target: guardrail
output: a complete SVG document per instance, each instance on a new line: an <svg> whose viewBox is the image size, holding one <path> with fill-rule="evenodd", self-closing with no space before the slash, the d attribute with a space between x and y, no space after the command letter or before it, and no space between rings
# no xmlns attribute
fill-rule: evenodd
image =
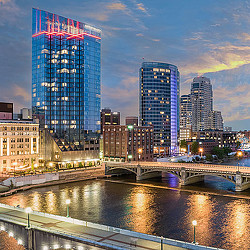
<svg viewBox="0 0 250 250"><path fill-rule="evenodd" d="M33 211L32 214L43 217L54 219L61 221L93 228L93 229L97 229L112 232L116 232L128 236L139 239L147 240L159 243L159 245L161 241L165 244L193 250L214 249L219 249L219 248L197 245L187 242L167 238L163 238L158 236L149 235L124 229L99 224L85 221L63 216L50 214L36 211ZM66 237L73 238L93 244L101 246L110 247L117 249L123 249L119 245L112 243L103 243L91 240L91 239L84 235L77 234L73 233L66 233L63 231L45 228L40 226L32 226L32 228L43 231L64 236ZM15 207L8 205L0 203L0 207L15 210L22 212L25 212L23 208ZM4 218L0 214L0 219L8 220L12 223L21 225L26 227L26 224L16 221ZM127 249L134 249L134 247L131 248L126 246Z"/></svg>

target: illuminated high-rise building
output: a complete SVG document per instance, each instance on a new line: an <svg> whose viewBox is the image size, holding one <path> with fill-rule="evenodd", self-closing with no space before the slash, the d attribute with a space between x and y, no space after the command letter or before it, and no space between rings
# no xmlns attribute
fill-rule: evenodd
<svg viewBox="0 0 250 250"><path fill-rule="evenodd" d="M32 101L33 115L40 120L40 127L48 130L52 136L58 140L64 150L84 150L84 145L86 141L92 141L97 138L100 131L100 79L101 35L101 31L89 25L45 11L37 9L33 9L32 18Z"/></svg>
<svg viewBox="0 0 250 250"><path fill-rule="evenodd" d="M193 80L191 87L191 91L192 113L192 129L194 132L199 131L208 130L206 129L211 129L211 124L210 119L209 117L213 109L213 99L212 86L209 78L201 76L199 77L195 77Z"/></svg>
<svg viewBox="0 0 250 250"><path fill-rule="evenodd" d="M170 154L172 155L177 153L177 133L179 129L179 73L178 68L174 65L157 62L143 62L140 71L139 107L140 119L140 124L143 126L148 126L153 125L154 131L154 153L160 155Z"/></svg>

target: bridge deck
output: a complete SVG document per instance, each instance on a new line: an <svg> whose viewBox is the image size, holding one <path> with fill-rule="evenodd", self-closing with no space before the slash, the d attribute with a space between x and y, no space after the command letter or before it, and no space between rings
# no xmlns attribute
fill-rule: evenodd
<svg viewBox="0 0 250 250"><path fill-rule="evenodd" d="M143 234L121 229L106 226L64 217L33 211L30 216L31 227L36 228L49 233L54 234L62 235L73 239L77 239L86 243L95 243L95 245L101 247L107 247L111 249L134 249L143 250L141 249L153 250L160 249L160 238L155 236ZM22 208L16 208L4 204L0 204L0 220L11 222L20 225L27 225L27 215ZM189 243L168 239L164 238L164 249L174 250L189 249L216 249L207 247L199 246ZM94 247L92 249L100 249Z"/></svg>
<svg viewBox="0 0 250 250"><path fill-rule="evenodd" d="M227 172L234 173L238 171L238 170L243 174L245 174L250 175L250 167L237 166L225 165L205 164L184 163L180 163L162 162L145 162L141 161L143 162L139 162L139 165L144 168L160 168L171 169L175 168L176 169L180 169L184 167L187 170L191 170L210 171ZM136 167L138 166L138 162L126 162L120 163L110 162L106 162L107 165L111 167L114 166L115 167L121 166L132 167Z"/></svg>

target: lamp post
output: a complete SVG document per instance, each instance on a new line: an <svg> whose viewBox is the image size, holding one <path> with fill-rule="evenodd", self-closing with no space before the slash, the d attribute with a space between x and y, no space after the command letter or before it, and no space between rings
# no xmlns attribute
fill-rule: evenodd
<svg viewBox="0 0 250 250"><path fill-rule="evenodd" d="M196 234L195 228L197 224L197 221L195 220L193 220L192 223L194 227L194 239L193 243L196 244L195 234Z"/></svg>
<svg viewBox="0 0 250 250"><path fill-rule="evenodd" d="M69 211L70 199L68 199L66 200L67 210L67 216L65 217L69 217Z"/></svg>
<svg viewBox="0 0 250 250"><path fill-rule="evenodd" d="M199 148L199 152L201 153L201 157L202 159L203 149L203 148Z"/></svg>
<svg viewBox="0 0 250 250"><path fill-rule="evenodd" d="M237 153L238 159L238 170L237 170L239 173L239 164L240 156L241 158L243 154L242 151L238 151Z"/></svg>
<svg viewBox="0 0 250 250"><path fill-rule="evenodd" d="M138 166L139 164L139 160L140 162L141 155L143 151L142 148L139 148L138 151Z"/></svg>
<svg viewBox="0 0 250 250"><path fill-rule="evenodd" d="M33 210L29 207L28 206L25 210L25 211L27 214L27 218L28 222L27 220L28 224L27 228L29 229L30 227L30 221L29 214L32 213Z"/></svg>

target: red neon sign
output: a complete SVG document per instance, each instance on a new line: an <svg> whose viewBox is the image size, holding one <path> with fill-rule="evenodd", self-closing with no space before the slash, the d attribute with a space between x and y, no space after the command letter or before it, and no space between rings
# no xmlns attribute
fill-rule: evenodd
<svg viewBox="0 0 250 250"><path fill-rule="evenodd" d="M49 36L54 36L52 35L61 36L67 35L70 36L66 39L77 38L84 39L84 36L88 36L93 38L98 39L100 40L101 38L97 36L90 34L89 34L85 32L78 34L74 34L66 32L54 32L42 31L37 33L36 33L32 35L32 37L36 37L41 35L44 34L48 35Z"/></svg>

